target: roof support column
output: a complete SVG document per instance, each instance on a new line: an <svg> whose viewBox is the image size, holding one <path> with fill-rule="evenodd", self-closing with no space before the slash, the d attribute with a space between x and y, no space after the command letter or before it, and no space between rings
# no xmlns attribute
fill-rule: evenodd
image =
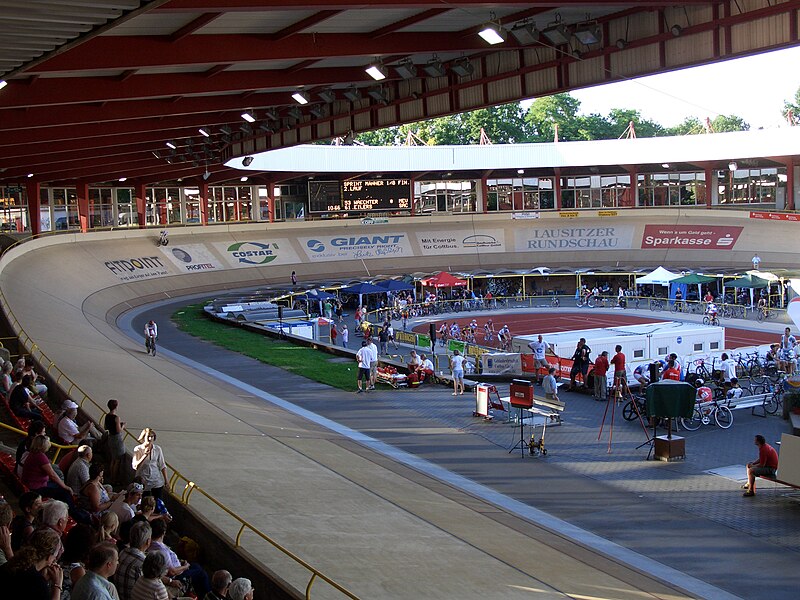
<svg viewBox="0 0 800 600"><path fill-rule="evenodd" d="M76 182L75 186L77 199L78 214L81 233L86 233L89 228L90 219L89 208L89 189L88 182Z"/></svg>
<svg viewBox="0 0 800 600"><path fill-rule="evenodd" d="M704 170L705 182L705 202L706 208L711 208L713 203L713 196L718 194L715 170L708 166L706 166Z"/></svg>
<svg viewBox="0 0 800 600"><path fill-rule="evenodd" d="M562 210L561 187L561 168L554 168L554 186L553 184L554 192L554 205L557 211Z"/></svg>
<svg viewBox="0 0 800 600"><path fill-rule="evenodd" d="M415 175L410 178L410 187L409 191L410 205L410 216L415 216L415 201L414 192L416 179Z"/></svg>
<svg viewBox="0 0 800 600"><path fill-rule="evenodd" d="M28 216L32 235L38 235L41 231L41 226L40 211L41 201L40 197L41 185L38 181L29 181L26 182L26 192L28 208Z"/></svg>
<svg viewBox="0 0 800 600"><path fill-rule="evenodd" d="M276 181L272 179L267 179L266 182L267 210L267 218L268 222L273 223L275 222L275 204L276 200L275 187Z"/></svg>
<svg viewBox="0 0 800 600"><path fill-rule="evenodd" d="M208 182L204 181L199 184L200 199L199 197L200 205L200 221L203 226L208 226L209 189Z"/></svg>
<svg viewBox="0 0 800 600"><path fill-rule="evenodd" d="M146 184L138 182L134 184L134 193L135 197L138 227L141 229L145 228L146 224Z"/></svg>
<svg viewBox="0 0 800 600"><path fill-rule="evenodd" d="M482 203L482 207L478 210L480 210L484 213L488 212L488 175L483 175L480 180L480 200Z"/></svg>
<svg viewBox="0 0 800 600"><path fill-rule="evenodd" d="M786 193L785 204L786 210L795 211L795 183L799 180L794 176L796 175L795 170L796 168L791 159L786 162L787 179L786 186Z"/></svg>
<svg viewBox="0 0 800 600"><path fill-rule="evenodd" d="M638 194L638 170L636 166L625 166L626 170L630 178L630 183L627 189L623 193L619 207L629 208L633 208L637 206Z"/></svg>

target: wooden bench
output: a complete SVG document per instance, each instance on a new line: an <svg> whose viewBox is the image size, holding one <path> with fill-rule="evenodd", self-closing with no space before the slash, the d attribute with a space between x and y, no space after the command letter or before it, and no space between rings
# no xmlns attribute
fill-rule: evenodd
<svg viewBox="0 0 800 600"><path fill-rule="evenodd" d="M533 401L533 407L522 409L524 413L521 420L532 419L537 416L544 416L551 424L560 425L563 423L561 416L566 406L563 402L534 396ZM510 403L510 396L500 397L500 401L508 408L504 408L509 414L509 420L516 422L518 417L512 417L512 411L514 407Z"/></svg>

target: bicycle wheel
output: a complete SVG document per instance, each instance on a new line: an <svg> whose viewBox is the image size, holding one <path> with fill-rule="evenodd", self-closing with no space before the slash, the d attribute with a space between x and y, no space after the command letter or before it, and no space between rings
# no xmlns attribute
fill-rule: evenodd
<svg viewBox="0 0 800 600"><path fill-rule="evenodd" d="M772 415L776 414L780 406L781 402L780 394L775 391L766 401L764 407L766 413Z"/></svg>
<svg viewBox="0 0 800 600"><path fill-rule="evenodd" d="M709 317L708 316L704 316L702 321L704 325L710 325L711 323L711 321Z"/></svg>
<svg viewBox="0 0 800 600"><path fill-rule="evenodd" d="M752 381L762 377L763 369L761 365L757 362L753 362L750 366L749 371L749 375Z"/></svg>
<svg viewBox="0 0 800 600"><path fill-rule="evenodd" d="M740 380L744 378L746 373L745 365L740 363L737 363L735 367L736 377Z"/></svg>
<svg viewBox="0 0 800 600"><path fill-rule="evenodd" d="M694 431L698 429L702 424L702 416L699 409L695 407L691 418L686 418L682 417L680 420L680 423L683 428L688 431Z"/></svg>
<svg viewBox="0 0 800 600"><path fill-rule="evenodd" d="M675 313L680 312L680 308L678 304L679 303L674 302L671 307L671 312Z"/></svg>
<svg viewBox="0 0 800 600"><path fill-rule="evenodd" d="M633 404L634 402L633 400L629 400L624 406L622 411L623 417L626 421L632 421L637 418L637 414Z"/></svg>
<svg viewBox="0 0 800 600"><path fill-rule="evenodd" d="M758 310L756 313L756 318L759 322L763 321L765 316L763 312L764 311Z"/></svg>
<svg viewBox="0 0 800 600"><path fill-rule="evenodd" d="M720 325L720 321L718 317L713 317L715 318L711 319L710 324L713 326L718 326Z"/></svg>
<svg viewBox="0 0 800 600"><path fill-rule="evenodd" d="M718 406L714 413L714 418L716 423L720 428L727 429L731 427L733 423L733 413L728 407L724 406Z"/></svg>

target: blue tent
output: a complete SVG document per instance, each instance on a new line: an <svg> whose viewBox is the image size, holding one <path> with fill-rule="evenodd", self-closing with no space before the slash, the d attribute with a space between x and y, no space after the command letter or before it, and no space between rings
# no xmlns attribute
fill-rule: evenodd
<svg viewBox="0 0 800 600"><path fill-rule="evenodd" d="M375 285L390 291L399 291L414 290L414 286L400 280L386 280L375 283Z"/></svg>
<svg viewBox="0 0 800 600"><path fill-rule="evenodd" d="M377 286L370 283L363 282L358 284L340 289L340 293L344 293L357 294L359 297L359 305L363 307L363 295L374 294L387 294L387 288Z"/></svg>
<svg viewBox="0 0 800 600"><path fill-rule="evenodd" d="M305 297L309 300L324 300L333 298L337 297L335 295L330 293L323 290L310 290L297 296L301 297Z"/></svg>

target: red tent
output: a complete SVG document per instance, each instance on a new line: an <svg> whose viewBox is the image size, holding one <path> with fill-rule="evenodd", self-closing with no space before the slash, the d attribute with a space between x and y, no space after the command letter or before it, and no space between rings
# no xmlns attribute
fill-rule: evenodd
<svg viewBox="0 0 800 600"><path fill-rule="evenodd" d="M442 288L449 287L467 287L467 281L456 277L448 272L441 272L437 274L421 281L422 285L426 287Z"/></svg>

